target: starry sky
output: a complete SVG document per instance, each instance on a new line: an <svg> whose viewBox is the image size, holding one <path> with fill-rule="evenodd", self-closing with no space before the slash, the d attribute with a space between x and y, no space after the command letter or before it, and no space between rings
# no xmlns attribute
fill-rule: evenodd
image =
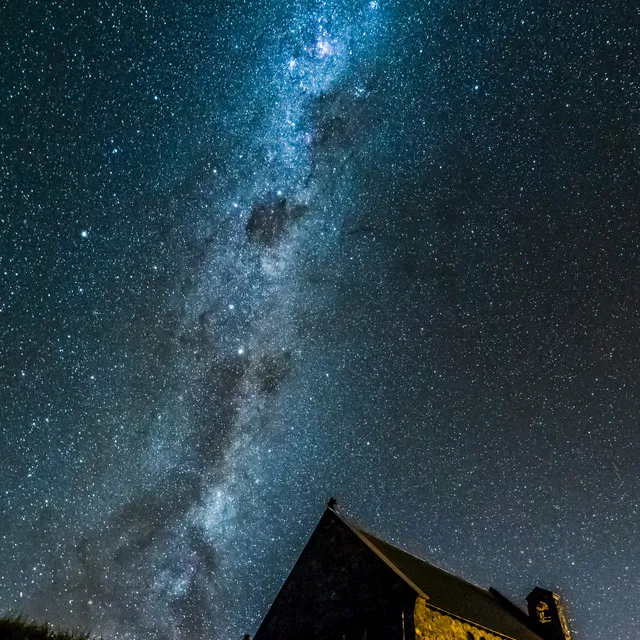
<svg viewBox="0 0 640 640"><path fill-rule="evenodd" d="M26 2L3 3L0 44L0 612L17 611L64 626L90 628L115 640L139 638L220 640L254 632L331 496L369 530L481 586L493 586L521 605L534 584L557 590L565 597L576 639L638 638L640 490L640 237L638 9L633 2L560 0L270 0Z"/></svg>

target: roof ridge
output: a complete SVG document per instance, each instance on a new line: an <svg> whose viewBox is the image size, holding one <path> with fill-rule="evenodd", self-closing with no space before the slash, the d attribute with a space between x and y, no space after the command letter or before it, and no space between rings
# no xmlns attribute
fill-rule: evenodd
<svg viewBox="0 0 640 640"><path fill-rule="evenodd" d="M441 572L446 574L456 580L462 582L487 595L494 597L490 590L491 587L485 588L475 584L436 564L400 547L364 530L360 530L363 534L383 543L419 561L432 567Z"/></svg>
<svg viewBox="0 0 640 640"><path fill-rule="evenodd" d="M429 596L412 580L389 558L374 544L366 537L369 535L360 528L351 523L347 517L331 508L327 508L332 514L350 530L372 551L395 573L401 578L425 600L429 600Z"/></svg>
<svg viewBox="0 0 640 640"><path fill-rule="evenodd" d="M432 562L428 561L421 557L400 547L395 545L365 529L364 527L351 522L349 518L343 514L338 512L334 509L329 509L351 529L358 534L366 536L382 543L410 556L421 562L430 566L450 576L455 579L463 582L479 590L484 593L490 594L489 590L478 586L458 576L452 572L445 569ZM378 552L385 555L383 549L378 549ZM390 563L395 564L391 559L387 558ZM400 571L404 577L404 572Z"/></svg>

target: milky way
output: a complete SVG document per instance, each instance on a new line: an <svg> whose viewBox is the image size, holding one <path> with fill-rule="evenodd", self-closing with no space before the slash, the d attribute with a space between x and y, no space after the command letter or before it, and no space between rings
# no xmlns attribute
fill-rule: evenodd
<svg viewBox="0 0 640 640"><path fill-rule="evenodd" d="M639 482L637 472L640 356L637 113L639 78L633 63L638 11L612 5L400 2L326 2L101 4L89 9L33 4L9 9L4 32L2 127L1 375L0 612L13 611L116 638L230 638L255 630L331 495L376 533L483 586L493 585L519 603L535 584L557 590L567 598L577 638L637 637Z"/></svg>

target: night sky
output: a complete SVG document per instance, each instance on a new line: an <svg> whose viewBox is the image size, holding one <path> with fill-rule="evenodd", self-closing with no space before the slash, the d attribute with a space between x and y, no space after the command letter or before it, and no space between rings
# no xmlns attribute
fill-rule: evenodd
<svg viewBox="0 0 640 640"><path fill-rule="evenodd" d="M628 640L640 637L640 471L640 128L639 10L633 1L383 0L65 1L6 1L0 13L0 613L19 612L65 626L89 628L114 640L138 638L223 640L254 632L331 496L367 529L481 586L492 585L521 605L534 584L561 592L577 639Z"/></svg>

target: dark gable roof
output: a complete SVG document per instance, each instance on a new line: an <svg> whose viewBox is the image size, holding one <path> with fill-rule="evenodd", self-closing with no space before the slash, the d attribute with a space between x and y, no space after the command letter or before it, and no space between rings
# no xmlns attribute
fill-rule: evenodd
<svg viewBox="0 0 640 640"><path fill-rule="evenodd" d="M472 623L516 640L540 640L539 636L517 617L526 618L525 614L501 596L476 586L384 541L353 525L341 516L336 514L357 536L420 595L426 598L430 606Z"/></svg>

